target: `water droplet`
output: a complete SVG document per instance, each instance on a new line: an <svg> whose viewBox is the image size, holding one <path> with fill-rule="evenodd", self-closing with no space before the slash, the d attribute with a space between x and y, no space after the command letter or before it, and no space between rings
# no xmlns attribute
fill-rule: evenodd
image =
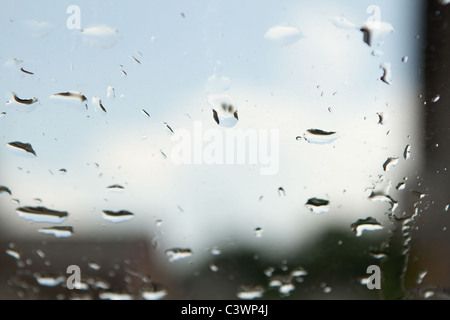
<svg viewBox="0 0 450 320"><path fill-rule="evenodd" d="M99 108L104 112L106 113L107 112L105 108L102 103L101 99L99 97L95 96L92 99L92 103L94 104L98 104Z"/></svg>
<svg viewBox="0 0 450 320"><path fill-rule="evenodd" d="M12 193L9 188L8 188L4 186L0 185L0 194L6 193L7 194L12 195Z"/></svg>
<svg viewBox="0 0 450 320"><path fill-rule="evenodd" d="M103 210L103 218L108 221L115 223L118 223L130 220L134 218L134 214L130 212L125 210L117 211L116 212L107 210Z"/></svg>
<svg viewBox="0 0 450 320"><path fill-rule="evenodd" d="M330 286L326 286L323 288L323 292L328 294L329 293L333 290L332 289Z"/></svg>
<svg viewBox="0 0 450 320"><path fill-rule="evenodd" d="M424 292L423 297L426 299L430 298L435 295L434 291L430 290L428 290Z"/></svg>
<svg viewBox="0 0 450 320"><path fill-rule="evenodd" d="M290 294L291 291L295 290L295 286L291 283L286 283L288 284L284 284L279 287L279 293L286 296Z"/></svg>
<svg viewBox="0 0 450 320"><path fill-rule="evenodd" d="M438 101L439 101L440 97L439 93L438 95L434 96L436 97L433 97L431 101L434 103Z"/></svg>
<svg viewBox="0 0 450 320"><path fill-rule="evenodd" d="M275 270L275 268L273 267L268 267L264 270L264 274L268 277L272 277L273 273Z"/></svg>
<svg viewBox="0 0 450 320"><path fill-rule="evenodd" d="M297 136L296 139L297 141L301 141L302 139L302 137L301 136Z"/></svg>
<svg viewBox="0 0 450 320"><path fill-rule="evenodd" d="M394 32L394 29L391 24L381 21L377 21L367 20L361 27L360 31L363 32L363 41L371 47L378 46L382 44L385 37L390 34Z"/></svg>
<svg viewBox="0 0 450 320"><path fill-rule="evenodd" d="M235 104L231 98L228 94L220 94L218 95L212 95L208 96L208 101L212 108L213 114L213 118L218 125L229 128L235 126L239 120L238 115L237 108L236 110Z"/></svg>
<svg viewBox="0 0 450 320"><path fill-rule="evenodd" d="M216 256L221 254L221 250L219 248L215 247L216 248L212 248L210 252L211 252L211 254Z"/></svg>
<svg viewBox="0 0 450 320"><path fill-rule="evenodd" d="M18 252L15 250L11 249L7 249L6 251L5 249L6 254L7 254L17 260L20 260L20 256L19 252Z"/></svg>
<svg viewBox="0 0 450 320"><path fill-rule="evenodd" d="M26 143L24 143L16 141L14 142L7 143L9 144L7 145L17 149L20 149L36 156L36 154L31 145L32 144Z"/></svg>
<svg viewBox="0 0 450 320"><path fill-rule="evenodd" d="M111 185L106 188L106 191L115 192L121 192L125 190L125 188L123 186L116 184L112 185Z"/></svg>
<svg viewBox="0 0 450 320"><path fill-rule="evenodd" d="M215 265L214 264L210 264L210 266L209 266L211 271L214 272L218 272L219 268Z"/></svg>
<svg viewBox="0 0 450 320"><path fill-rule="evenodd" d="M403 155L404 159L406 160L410 158L411 150L411 146L409 145L407 145L404 150Z"/></svg>
<svg viewBox="0 0 450 320"><path fill-rule="evenodd" d="M111 48L115 46L119 40L119 31L110 26L103 25L99 26L95 26L81 30L83 36L83 40L90 45L93 46L105 49Z"/></svg>
<svg viewBox="0 0 450 320"><path fill-rule="evenodd" d="M150 290L144 290L141 292L143 299L148 300L159 300L163 298L167 295L167 291L168 290L155 286Z"/></svg>
<svg viewBox="0 0 450 320"><path fill-rule="evenodd" d="M44 207L21 207L15 210L21 218L35 222L58 223L60 223L67 219L68 212L51 210Z"/></svg>
<svg viewBox="0 0 450 320"><path fill-rule="evenodd" d="M290 277L302 277L308 275L308 272L304 269L300 267L298 268L297 268L291 271L290 275L292 276Z"/></svg>
<svg viewBox="0 0 450 320"><path fill-rule="evenodd" d="M58 238L65 238L70 237L72 236L74 232L72 227L68 226L53 226L55 227L42 228L38 230L39 233L48 234L48 235L52 235Z"/></svg>
<svg viewBox="0 0 450 320"><path fill-rule="evenodd" d="M280 46L286 46L294 43L304 36L302 34L298 29L294 27L280 26L273 26L265 33L264 37L269 40L273 41L275 43Z"/></svg>
<svg viewBox="0 0 450 320"><path fill-rule="evenodd" d="M337 133L332 131L325 131L318 129L308 129L306 133L304 134L304 138L307 142L315 144L327 144L331 143L337 139L339 137Z"/></svg>
<svg viewBox="0 0 450 320"><path fill-rule="evenodd" d="M383 229L383 226L375 219L371 217L369 217L365 219L358 219L355 223L351 224L351 229L355 234L358 237L360 237L364 231L372 231L379 230Z"/></svg>
<svg viewBox="0 0 450 320"><path fill-rule="evenodd" d="M310 198L305 205L314 213L318 214L325 213L329 211L329 201L327 200L316 198Z"/></svg>
<svg viewBox="0 0 450 320"><path fill-rule="evenodd" d="M449 207L450 209L450 204L447 204L444 209L446 213L447 211L448 213Z"/></svg>
<svg viewBox="0 0 450 320"><path fill-rule="evenodd" d="M406 186L406 183L402 182L400 182L396 187L396 189L400 191L400 190L404 190Z"/></svg>
<svg viewBox="0 0 450 320"><path fill-rule="evenodd" d="M191 250L192 249L177 248L173 248L165 251L165 253L168 258L169 262L172 262L190 257L194 254L193 253Z"/></svg>
<svg viewBox="0 0 450 320"><path fill-rule="evenodd" d="M174 132L170 126L165 122L162 123L166 126L165 127L170 131L170 134L174 134Z"/></svg>
<svg viewBox="0 0 450 320"><path fill-rule="evenodd" d="M145 110L143 109L141 110L143 114L150 118L150 114Z"/></svg>
<svg viewBox="0 0 450 320"><path fill-rule="evenodd" d="M390 168L391 168L397 164L398 164L399 160L398 158L391 157L387 159L383 165L383 170L386 171L390 170Z"/></svg>
<svg viewBox="0 0 450 320"><path fill-rule="evenodd" d="M107 292L103 292L99 294L99 298L102 300L132 300L132 298L130 294L122 293Z"/></svg>
<svg viewBox="0 0 450 320"><path fill-rule="evenodd" d="M30 98L32 99L23 99L19 98L13 91L12 96L14 101L20 104L30 105L35 103L39 100L35 97Z"/></svg>
<svg viewBox="0 0 450 320"><path fill-rule="evenodd" d="M418 197L419 199L423 199L427 194L414 190L411 190L411 194L412 193Z"/></svg>
<svg viewBox="0 0 450 320"><path fill-rule="evenodd" d="M57 99L68 102L72 102L73 101L78 103L79 102L85 102L85 106L87 110L87 103L84 101L87 101L87 99L84 94L80 93L82 92L72 91L68 91L70 92L63 92L54 94L49 97L52 99Z"/></svg>
<svg viewBox="0 0 450 320"><path fill-rule="evenodd" d="M255 237L260 238L262 237L263 229L259 227L256 227L254 231Z"/></svg>
<svg viewBox="0 0 450 320"><path fill-rule="evenodd" d="M98 263L92 261L88 262L89 269L90 268L96 271L100 270L101 266Z"/></svg>
<svg viewBox="0 0 450 320"><path fill-rule="evenodd" d="M247 300L251 300L255 299L260 298L263 296L264 290L262 286L255 286L243 285L245 286L241 286L236 296L240 299Z"/></svg>
<svg viewBox="0 0 450 320"><path fill-rule="evenodd" d="M107 88L107 98L115 98L115 90L113 86L109 85Z"/></svg>
<svg viewBox="0 0 450 320"><path fill-rule="evenodd" d="M159 219L160 220L156 220L155 224L157 227L161 227L163 223L163 221Z"/></svg>
<svg viewBox="0 0 450 320"><path fill-rule="evenodd" d="M378 118L379 116L378 124L383 125L385 124L385 117L383 112L379 112L378 114L377 112Z"/></svg>
<svg viewBox="0 0 450 320"><path fill-rule="evenodd" d="M424 270L425 271L420 272L416 281L417 284L422 284L422 282L425 276L427 275L428 271Z"/></svg>
<svg viewBox="0 0 450 320"><path fill-rule="evenodd" d="M405 63L407 63L408 60L408 56L403 56L402 58L402 62Z"/></svg>
<svg viewBox="0 0 450 320"><path fill-rule="evenodd" d="M65 278L62 276L48 276L50 275L44 276L39 274L35 274L34 277L35 278L39 285L49 287L54 287L64 282Z"/></svg>
<svg viewBox="0 0 450 320"><path fill-rule="evenodd" d="M398 206L398 202L393 199L388 195L383 194L383 193L373 191L369 197L370 200L373 201L388 202L391 206L390 211L393 213Z"/></svg>
<svg viewBox="0 0 450 320"><path fill-rule="evenodd" d="M42 259L45 258L46 255L44 251L40 249L38 249L34 252Z"/></svg>
<svg viewBox="0 0 450 320"><path fill-rule="evenodd" d="M380 79L385 83L389 85L392 84L392 74L391 65L390 63L382 62L384 63L380 64L380 68L383 70L383 74L381 78Z"/></svg>

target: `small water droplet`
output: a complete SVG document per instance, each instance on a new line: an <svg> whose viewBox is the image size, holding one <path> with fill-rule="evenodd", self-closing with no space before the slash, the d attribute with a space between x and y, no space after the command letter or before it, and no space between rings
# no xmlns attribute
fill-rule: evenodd
<svg viewBox="0 0 450 320"><path fill-rule="evenodd" d="M4 193L7 194L12 195L12 193L10 189L5 186L0 185L0 195Z"/></svg>
<svg viewBox="0 0 450 320"><path fill-rule="evenodd" d="M280 187L278 189L278 195L281 197L285 197L286 195L284 188Z"/></svg>
<svg viewBox="0 0 450 320"><path fill-rule="evenodd" d="M391 210L392 214L398 206L398 202L393 199L388 195L378 192L372 192L369 198L372 201L388 202L391 206L390 210Z"/></svg>
<svg viewBox="0 0 450 320"><path fill-rule="evenodd" d="M294 43L304 36L302 34L298 29L294 27L280 26L281 25L272 27L265 33L264 38L272 41L280 46L286 46Z"/></svg>
<svg viewBox="0 0 450 320"><path fill-rule="evenodd" d="M181 248L173 248L165 251L165 253L168 258L169 262L172 262L190 257L193 255L193 251L192 253L191 249L185 248L187 249Z"/></svg>
<svg viewBox="0 0 450 320"><path fill-rule="evenodd" d="M107 98L115 98L115 90L113 86L111 85L110 84L107 88Z"/></svg>
<svg viewBox="0 0 450 320"><path fill-rule="evenodd" d="M152 290L144 290L141 292L142 296L145 300L159 300L163 298L167 295L167 290L158 286L154 285L153 286L151 289Z"/></svg>
<svg viewBox="0 0 450 320"><path fill-rule="evenodd" d="M122 293L107 292L103 292L99 294L99 298L102 300L132 300L132 298L130 294Z"/></svg>
<svg viewBox="0 0 450 320"><path fill-rule="evenodd" d="M361 27L360 31L363 32L363 41L371 47L378 46L382 44L385 37L390 34L394 32L394 29L391 24L381 21L377 21L367 20Z"/></svg>
<svg viewBox="0 0 450 320"><path fill-rule="evenodd" d="M216 95L212 95L208 96L208 101L212 108L214 121L220 126L229 128L235 126L239 120L236 105L228 94L220 94Z"/></svg>
<svg viewBox="0 0 450 320"><path fill-rule="evenodd" d="M398 158L391 157L387 159L383 165L383 170L386 171L390 170L391 168L397 164L398 164L399 160Z"/></svg>
<svg viewBox="0 0 450 320"><path fill-rule="evenodd" d="M406 160L410 158L411 150L411 146L409 145L407 145L404 150L403 155L404 159Z"/></svg>
<svg viewBox="0 0 450 320"><path fill-rule="evenodd" d="M332 289L330 286L326 286L323 288L323 292L328 294L329 293L333 290Z"/></svg>
<svg viewBox="0 0 450 320"><path fill-rule="evenodd" d="M215 247L213 248L212 248L210 252L211 252L211 254L216 256L221 254L221 250L219 248Z"/></svg>
<svg viewBox="0 0 450 320"><path fill-rule="evenodd" d="M210 266L209 266L211 271L214 272L218 272L219 268L215 265L214 264L210 264Z"/></svg>
<svg viewBox="0 0 450 320"><path fill-rule="evenodd" d="M263 229L259 227L256 227L254 231L255 237L260 238L262 237Z"/></svg>
<svg viewBox="0 0 450 320"><path fill-rule="evenodd" d="M383 74L381 78L380 79L385 83L389 85L392 84L392 75L391 64L389 63L383 62L385 63L380 64L380 68L383 70Z"/></svg>
<svg viewBox="0 0 450 320"><path fill-rule="evenodd" d="M119 192L123 191L125 188L123 186L116 184L112 185L111 185L106 188L106 191L110 191Z"/></svg>
<svg viewBox="0 0 450 320"><path fill-rule="evenodd" d="M16 211L21 218L35 222L59 223L63 222L68 216L68 212L51 210L44 207L21 207L16 209Z"/></svg>
<svg viewBox="0 0 450 320"><path fill-rule="evenodd" d="M411 194L412 193L418 197L419 199L423 199L427 194L414 190L411 190Z"/></svg>
<svg viewBox="0 0 450 320"><path fill-rule="evenodd" d="M54 94L49 97L52 99L59 99L68 101L72 101L83 102L87 101L87 99L85 95L80 92L74 91L71 91L67 92L63 92ZM86 103L86 107L87 109L87 105Z"/></svg>
<svg viewBox="0 0 450 320"><path fill-rule="evenodd" d="M298 268L297 268L291 271L290 275L292 276L290 277L302 277L308 275L308 272L304 269L300 267Z"/></svg>
<svg viewBox="0 0 450 320"><path fill-rule="evenodd" d="M49 287L54 287L64 282L65 278L62 276L56 276L46 275L34 274L34 278L35 278L39 285Z"/></svg>
<svg viewBox="0 0 450 320"><path fill-rule="evenodd" d="M20 104L30 105L35 103L39 100L35 97L30 98L32 99L22 99L18 97L15 93L12 93L13 99L16 102Z"/></svg>
<svg viewBox="0 0 450 320"><path fill-rule="evenodd" d="M444 209L446 213L447 211L448 213L449 207L450 209L450 204L447 204Z"/></svg>
<svg viewBox="0 0 450 320"><path fill-rule="evenodd" d="M160 219L159 219L155 221L155 225L158 227L161 227L163 223L164 222Z"/></svg>
<svg viewBox="0 0 450 320"><path fill-rule="evenodd" d="M402 62L405 63L407 63L408 60L408 56L403 56L402 58Z"/></svg>
<svg viewBox="0 0 450 320"><path fill-rule="evenodd" d="M74 232L72 227L68 226L53 226L55 227L42 228L38 230L38 232L43 234L52 235L58 238L65 238L70 237L72 236Z"/></svg>
<svg viewBox="0 0 450 320"><path fill-rule="evenodd" d="M108 221L115 223L118 223L130 220L134 218L134 214L130 212L125 210L117 211L103 210L103 218Z"/></svg>
<svg viewBox="0 0 450 320"><path fill-rule="evenodd" d="M432 98L431 102L435 103L436 102L440 100L440 95L439 94L437 95L436 96Z"/></svg>
<svg viewBox="0 0 450 320"><path fill-rule="evenodd" d="M81 30L82 35L85 42L92 46L104 49L108 49L115 46L119 40L119 31L110 26L104 25L98 25L100 26L95 26Z"/></svg>
<svg viewBox="0 0 450 320"><path fill-rule="evenodd" d="M423 280L427 274L429 272L425 270L421 272L420 272L416 281L417 284L422 284Z"/></svg>
<svg viewBox="0 0 450 320"><path fill-rule="evenodd" d="M92 261L88 262L89 269L90 268L96 271L100 270L101 266L97 263L93 261Z"/></svg>
<svg viewBox="0 0 450 320"><path fill-rule="evenodd" d="M310 198L305 205L314 213L318 214L325 213L329 211L329 201L324 199L314 198Z"/></svg>
<svg viewBox="0 0 450 320"><path fill-rule="evenodd" d="M402 182L400 182L396 187L396 189L400 191L400 190L404 190L406 186L406 183Z"/></svg>
<svg viewBox="0 0 450 320"><path fill-rule="evenodd" d="M428 290L424 292L423 297L426 299L430 298L435 295L434 291L430 290Z"/></svg>
<svg viewBox="0 0 450 320"><path fill-rule="evenodd" d="M337 133L332 131L325 131L318 129L308 129L306 133L304 134L304 138L307 142L315 144L327 144L331 143L337 139L339 137Z"/></svg>
<svg viewBox="0 0 450 320"><path fill-rule="evenodd" d="M16 142L12 142L8 143L8 146L25 151L26 152L34 155L35 157L36 155L36 153L32 147L31 144L27 143L23 143L18 141L14 141Z"/></svg>
<svg viewBox="0 0 450 320"><path fill-rule="evenodd" d="M5 249L6 254L7 254L17 260L20 260L20 255L18 251L11 249L7 249L6 251Z"/></svg>
<svg viewBox="0 0 450 320"><path fill-rule="evenodd" d="M301 141L302 139L302 137L301 136L297 136L296 139L297 141Z"/></svg>
<svg viewBox="0 0 450 320"><path fill-rule="evenodd" d="M372 231L379 230L383 229L383 226L375 219L371 217L369 217L365 219L358 219L355 223L351 224L351 229L355 234L358 237L360 237L364 231Z"/></svg>
<svg viewBox="0 0 450 320"><path fill-rule="evenodd" d="M150 118L150 114L145 110L143 109L141 110L143 114Z"/></svg>
<svg viewBox="0 0 450 320"><path fill-rule="evenodd" d="M256 286L245 285L241 286L236 296L240 299L247 300L251 300L255 299L260 298L263 296L264 290L262 286Z"/></svg>

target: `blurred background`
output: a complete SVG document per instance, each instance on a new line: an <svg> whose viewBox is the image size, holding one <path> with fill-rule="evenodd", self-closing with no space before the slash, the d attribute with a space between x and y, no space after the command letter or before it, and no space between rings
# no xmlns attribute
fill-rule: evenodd
<svg viewBox="0 0 450 320"><path fill-rule="evenodd" d="M0 299L447 299L449 283L448 186L448 101L449 5L444 1L325 1L214 1L190 2L182 1L118 3L113 1L9 2L0 13L3 47L0 57L1 71L0 150ZM195 124L224 135L231 130L276 130L279 135L271 155L279 164L273 175L261 175L262 164L179 164L174 159L177 132L190 132L195 138ZM238 115L230 129L214 118L217 96L231 101ZM382 290L367 289L367 266L381 266ZM81 267L81 284L72 291L65 286L69 264Z"/></svg>

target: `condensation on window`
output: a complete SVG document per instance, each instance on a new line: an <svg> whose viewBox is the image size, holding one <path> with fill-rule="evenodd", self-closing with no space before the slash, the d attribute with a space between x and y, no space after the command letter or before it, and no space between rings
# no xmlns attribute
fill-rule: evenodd
<svg viewBox="0 0 450 320"><path fill-rule="evenodd" d="M446 254L450 245L447 227L450 202L448 190L448 75L446 71L449 1L281 1L145 2L129 3L90 1L56 3L48 1L17 1L4 4L0 21L4 45L0 57L1 83L0 124L0 299L145 299L447 299L450 284L447 275L450 262Z"/></svg>

